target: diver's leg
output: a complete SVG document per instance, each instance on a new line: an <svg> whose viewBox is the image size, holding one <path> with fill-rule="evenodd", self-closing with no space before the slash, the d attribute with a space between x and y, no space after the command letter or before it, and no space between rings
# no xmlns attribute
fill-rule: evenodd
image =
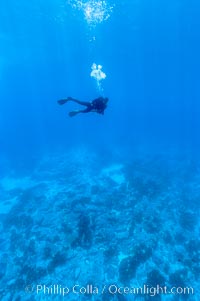
<svg viewBox="0 0 200 301"><path fill-rule="evenodd" d="M57 101L58 103L58 104L62 105L71 100L76 102L78 100L71 98L73 97L67 97L66 99L62 99Z"/></svg>
<svg viewBox="0 0 200 301"><path fill-rule="evenodd" d="M81 105L88 106L90 105L90 102L88 102L80 101L76 99L71 97L67 97L67 99L62 99L57 101L58 103L58 104L62 105L69 101L75 101L73 102L77 103Z"/></svg>
<svg viewBox="0 0 200 301"><path fill-rule="evenodd" d="M90 106L90 102L80 101L71 97L68 97L68 100L74 101L74 102L79 104L82 105L86 106Z"/></svg>
<svg viewBox="0 0 200 301"><path fill-rule="evenodd" d="M87 108L84 110L78 110L69 112L69 116L72 117L80 113L87 113L91 111Z"/></svg>

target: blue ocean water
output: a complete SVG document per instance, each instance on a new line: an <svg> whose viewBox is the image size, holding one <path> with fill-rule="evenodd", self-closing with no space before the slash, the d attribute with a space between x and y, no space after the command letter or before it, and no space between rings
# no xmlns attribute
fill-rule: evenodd
<svg viewBox="0 0 200 301"><path fill-rule="evenodd" d="M200 188L200 142L199 138L200 124L200 72L200 6L197 0L142 1L134 0L49 0L15 1L0 1L0 194L1 198L0 213L1 218L0 259L0 293L2 301L37 300L95 300L100 301L161 300L199 300L200 248L199 234L200 230L199 212ZM56 101L70 96L85 102L101 96L110 98L104 115L94 113L80 114L72 118L67 115L71 110L83 108L72 101L60 107ZM99 81L90 76L93 63L101 65L106 77ZM132 288L143 288L137 294ZM167 294L161 290L167 286Z"/></svg>

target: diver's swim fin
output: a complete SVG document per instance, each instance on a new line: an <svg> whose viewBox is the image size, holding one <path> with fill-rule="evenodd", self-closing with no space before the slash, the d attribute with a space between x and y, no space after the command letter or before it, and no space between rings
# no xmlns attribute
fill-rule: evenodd
<svg viewBox="0 0 200 301"><path fill-rule="evenodd" d="M62 99L57 101L58 103L58 104L62 105L66 103L68 100L69 99Z"/></svg>
<svg viewBox="0 0 200 301"><path fill-rule="evenodd" d="M69 111L69 116L72 117L79 113L79 111L71 111L70 113Z"/></svg>

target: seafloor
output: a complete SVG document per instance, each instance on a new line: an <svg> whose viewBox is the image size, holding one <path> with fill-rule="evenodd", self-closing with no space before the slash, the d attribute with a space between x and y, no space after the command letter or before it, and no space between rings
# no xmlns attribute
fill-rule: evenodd
<svg viewBox="0 0 200 301"><path fill-rule="evenodd" d="M0 264L0 301L39 300L94 300L98 301L161 300L199 300L200 266L200 228L199 213L200 191L200 166L196 159L185 156L147 155L133 156L132 160L125 158L111 160L85 150L76 150L63 155L45 156L26 176L12 170L0 178L1 211ZM111 294L107 291L101 293L102 287L112 285L123 287L141 287L145 284L149 287L163 286L172 287L192 287L195 294L157 294L153 297L148 294ZM71 292L64 297L57 292L45 294L41 291L37 294L36 289L37 285L67 287L72 288L75 284L85 287L89 285L99 288L99 293L75 294Z"/></svg>

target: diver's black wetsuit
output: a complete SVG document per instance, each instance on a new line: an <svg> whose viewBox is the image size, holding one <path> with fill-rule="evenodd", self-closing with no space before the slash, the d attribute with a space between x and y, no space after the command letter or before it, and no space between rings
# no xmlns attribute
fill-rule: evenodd
<svg viewBox="0 0 200 301"><path fill-rule="evenodd" d="M95 98L92 102L88 102L80 101L71 97L66 98L68 99L64 99L58 100L58 102L61 106L62 105L69 101L73 101L81 105L86 106L86 109L82 110L73 111L69 113L69 116L74 116L79 113L82 113L95 112L99 114L104 114L104 110L105 110L107 106L108 98L100 97L96 99Z"/></svg>

